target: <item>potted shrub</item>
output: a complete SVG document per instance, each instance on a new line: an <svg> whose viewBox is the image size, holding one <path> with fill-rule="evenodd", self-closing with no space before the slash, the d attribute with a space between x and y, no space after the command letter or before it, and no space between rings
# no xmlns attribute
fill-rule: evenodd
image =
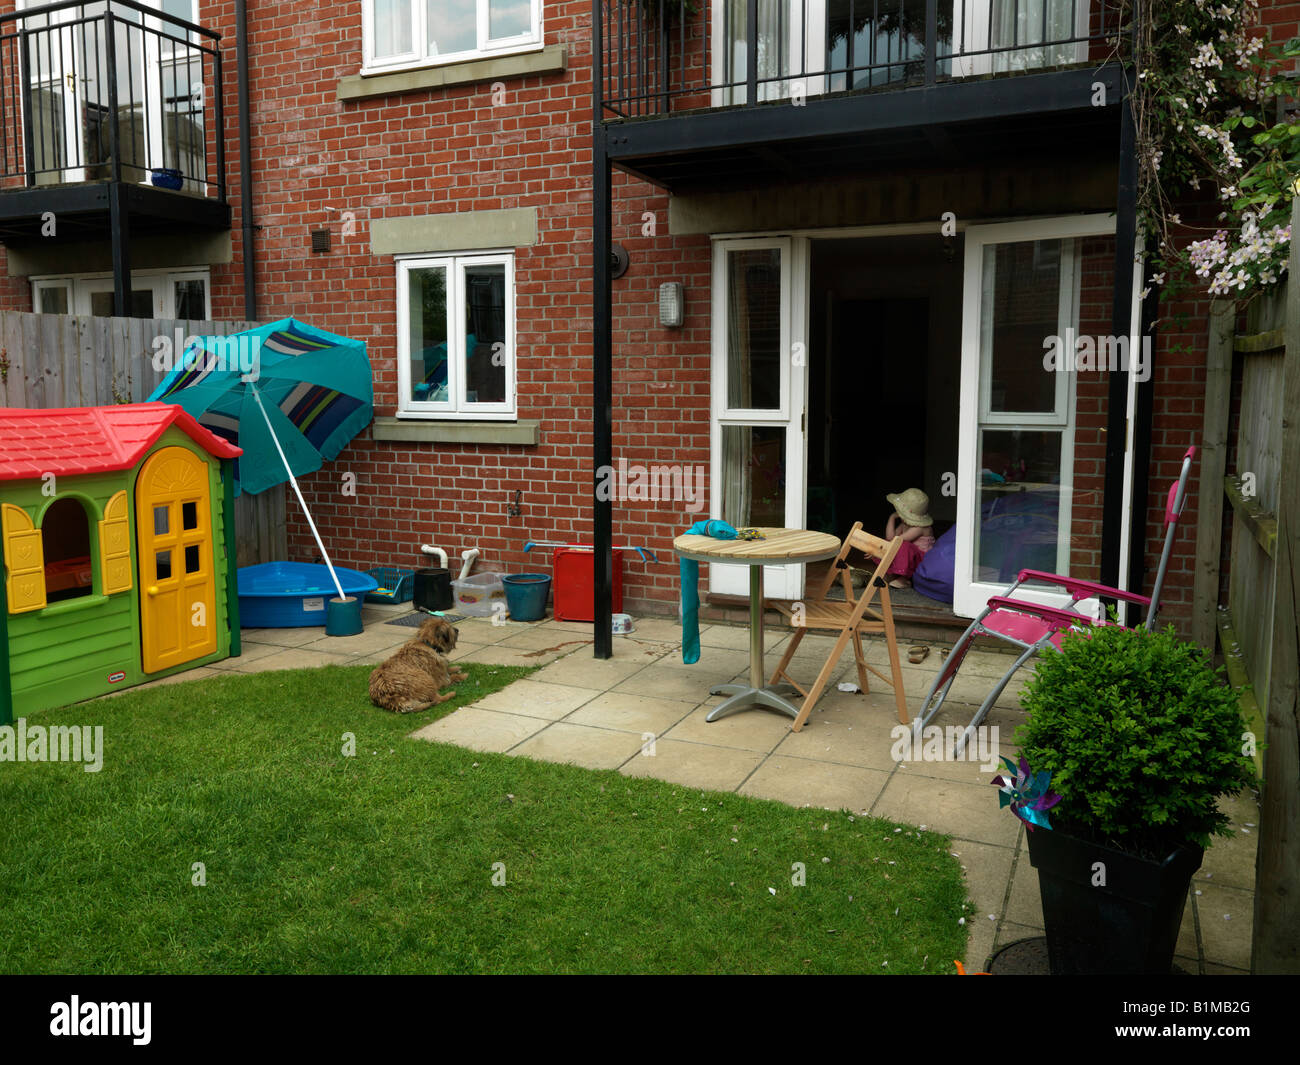
<svg viewBox="0 0 1300 1065"><path fill-rule="evenodd" d="M1256 784L1253 761L1245 754L1244 725L1235 691L1223 683L1200 649L1177 638L1172 629L1160 632L1105 626L1065 637L1060 650L1042 654L1021 702L1030 719L1015 732L1022 756L1034 773L1050 772L1050 790L1061 798L1050 812L1051 828L1029 832L1030 858L1038 872L1052 973L1169 973L1191 879L1213 834L1231 835L1217 798Z"/></svg>

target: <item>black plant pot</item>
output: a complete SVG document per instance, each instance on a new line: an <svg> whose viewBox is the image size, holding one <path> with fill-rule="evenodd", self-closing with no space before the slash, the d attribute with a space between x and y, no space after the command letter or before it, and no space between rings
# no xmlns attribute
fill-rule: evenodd
<svg viewBox="0 0 1300 1065"><path fill-rule="evenodd" d="M1205 852L1199 847L1183 845L1161 861L1148 860L1069 836L1058 830L1039 829L1029 833L1030 859L1038 874L1052 975L1170 974L1191 877L1200 866ZM1098 879L1097 862L1104 868L1105 885L1093 886Z"/></svg>

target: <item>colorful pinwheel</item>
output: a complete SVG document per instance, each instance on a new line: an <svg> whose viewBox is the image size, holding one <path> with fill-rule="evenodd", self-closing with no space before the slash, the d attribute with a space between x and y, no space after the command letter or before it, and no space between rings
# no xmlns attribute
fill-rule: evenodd
<svg viewBox="0 0 1300 1065"><path fill-rule="evenodd" d="M999 775L991 782L1000 788L999 800L1000 808L1010 806L1013 813L1026 824L1030 832L1037 826L1052 829L1046 813L1060 801L1061 796L1048 790L1052 774L1048 771L1033 772L1025 759L1021 757L1018 765L1004 756L1002 761L1009 771L1008 776Z"/></svg>

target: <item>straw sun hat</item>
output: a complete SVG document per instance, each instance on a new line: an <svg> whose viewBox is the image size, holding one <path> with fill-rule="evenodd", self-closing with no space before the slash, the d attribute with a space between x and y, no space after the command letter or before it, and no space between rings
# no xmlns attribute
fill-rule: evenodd
<svg viewBox="0 0 1300 1065"><path fill-rule="evenodd" d="M927 494L917 488L910 488L903 492L887 494L886 498L894 507L901 518L910 526L922 527L932 525L933 521L928 512L930 502Z"/></svg>

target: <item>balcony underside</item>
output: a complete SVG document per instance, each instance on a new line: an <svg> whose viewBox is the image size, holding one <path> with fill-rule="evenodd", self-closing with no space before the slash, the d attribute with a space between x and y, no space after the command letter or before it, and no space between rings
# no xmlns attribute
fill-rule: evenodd
<svg viewBox="0 0 1300 1065"><path fill-rule="evenodd" d="M7 190L0 192L0 243L36 240L64 241L111 237L110 198L113 182L105 181ZM132 182L122 182L126 191L128 228L132 234L174 230L229 230L231 223L231 207L215 198L196 196ZM43 231L51 214L55 224L52 236Z"/></svg>
<svg viewBox="0 0 1300 1065"><path fill-rule="evenodd" d="M609 162L625 172L675 192L748 185L779 178L870 172L898 166L975 163L1047 155L1093 161L1119 152L1119 104L1123 96L1122 69L1114 63L1102 67L940 84L926 87L810 98L800 107L788 101L604 123ZM1104 105L1094 106L1099 82L1105 87Z"/></svg>

